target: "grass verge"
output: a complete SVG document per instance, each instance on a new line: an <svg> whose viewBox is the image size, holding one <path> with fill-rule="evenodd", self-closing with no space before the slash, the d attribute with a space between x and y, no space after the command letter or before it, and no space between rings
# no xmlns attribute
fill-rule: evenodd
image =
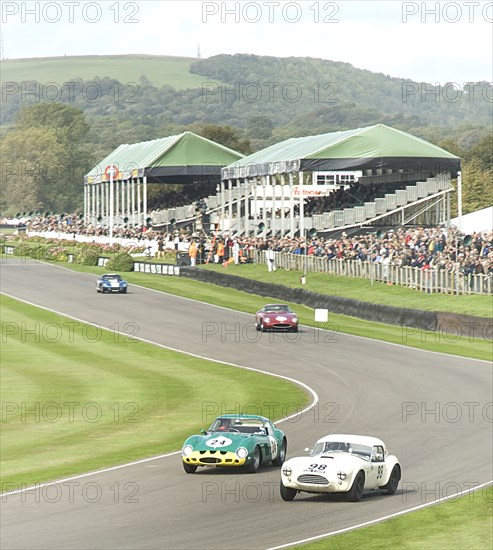
<svg viewBox="0 0 493 550"><path fill-rule="evenodd" d="M483 317L491 317L493 312L493 304L491 296L483 295L453 295L436 293L431 294L396 285L390 285L380 282L376 282L372 285L369 280L321 273L315 273L309 272L306 277L306 285L301 285L300 280L302 275L302 271L288 271L279 269L274 272L268 272L266 266L261 264L234 265L230 264L227 268L214 264L209 264L200 268L286 286L292 288L302 288L316 293L344 297L370 303L429 311L437 311L450 312Z"/></svg>
<svg viewBox="0 0 493 550"><path fill-rule="evenodd" d="M83 324L2 296L2 336L1 375L2 426L1 453L2 491L37 482L60 478L179 449L186 438L196 430L209 425L215 416L226 410L234 412L247 403L255 403L260 413L281 417L284 403L299 403L302 407L309 401L306 393L300 387L281 379L182 354ZM269 403L279 403L278 411L273 405L262 406Z"/></svg>
<svg viewBox="0 0 493 550"><path fill-rule="evenodd" d="M490 550L493 546L493 487L489 486L467 495L396 518L390 519L379 524L328 538L302 546L305 550L351 550L355 548L364 548L368 550L394 549L411 550Z"/></svg>

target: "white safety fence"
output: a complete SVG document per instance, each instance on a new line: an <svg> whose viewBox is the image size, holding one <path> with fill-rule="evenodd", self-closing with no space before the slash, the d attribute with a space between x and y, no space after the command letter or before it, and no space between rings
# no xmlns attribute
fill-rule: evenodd
<svg viewBox="0 0 493 550"><path fill-rule="evenodd" d="M275 252L275 264L278 269L294 270L310 272L320 272L350 277L361 278L403 286L430 293L465 294L493 294L493 276L489 274L473 274L465 275L460 272L441 269L422 269L418 267L387 265L365 261L330 259L315 256ZM264 251L256 251L255 262L266 263Z"/></svg>

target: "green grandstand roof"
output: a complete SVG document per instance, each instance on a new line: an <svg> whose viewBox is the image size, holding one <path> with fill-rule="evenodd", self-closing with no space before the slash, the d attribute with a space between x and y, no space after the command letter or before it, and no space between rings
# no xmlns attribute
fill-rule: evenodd
<svg viewBox="0 0 493 550"><path fill-rule="evenodd" d="M369 168L402 169L406 171L427 170L435 172L448 171L455 175L460 166L460 159L443 149L412 135L382 124L373 126L312 136L292 138L266 148L251 155L244 157L223 169L223 179L228 179L298 171L334 170L352 170Z"/></svg>
<svg viewBox="0 0 493 550"><path fill-rule="evenodd" d="M222 145L188 131L181 134L160 139L132 144L122 144L96 165L85 177L85 183L97 183L108 180L105 174L106 166L115 165L119 171L117 179L123 180L140 177L147 176L149 182L172 183L185 183L193 181L203 181L211 179L219 179L221 168L243 157L243 155Z"/></svg>

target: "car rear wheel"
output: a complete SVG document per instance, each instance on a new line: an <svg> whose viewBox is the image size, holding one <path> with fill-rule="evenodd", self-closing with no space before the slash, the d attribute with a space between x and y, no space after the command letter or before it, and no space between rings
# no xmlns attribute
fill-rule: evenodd
<svg viewBox="0 0 493 550"><path fill-rule="evenodd" d="M348 501L353 502L357 502L362 499L364 488L365 478L363 472L360 471L355 478L352 486L348 494Z"/></svg>
<svg viewBox="0 0 493 550"><path fill-rule="evenodd" d="M189 474L195 473L196 469L197 471L197 466L183 462L183 467L186 473Z"/></svg>
<svg viewBox="0 0 493 550"><path fill-rule="evenodd" d="M285 501L292 501L296 495L297 492L296 489L291 488L283 485L282 480L280 483L280 492L281 498Z"/></svg>
<svg viewBox="0 0 493 550"><path fill-rule="evenodd" d="M275 466L281 467L285 460L287 447L287 443L286 439L283 439L281 446L279 447L279 451L277 456L273 461L272 459L272 464Z"/></svg>
<svg viewBox="0 0 493 550"><path fill-rule="evenodd" d="M258 447L255 447L252 460L250 464L246 467L246 471L249 473L256 473L258 470L260 466L261 458L260 451Z"/></svg>
<svg viewBox="0 0 493 550"><path fill-rule="evenodd" d="M400 472L400 468L397 464L393 467L388 483L381 488L384 493L388 495L392 495L396 492L401 476Z"/></svg>

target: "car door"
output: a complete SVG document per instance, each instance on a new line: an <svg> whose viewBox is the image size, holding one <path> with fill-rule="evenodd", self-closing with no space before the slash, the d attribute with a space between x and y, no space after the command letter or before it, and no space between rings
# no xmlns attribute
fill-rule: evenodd
<svg viewBox="0 0 493 550"><path fill-rule="evenodd" d="M273 425L269 422L265 422L264 427L265 432L266 436L265 457L266 461L272 460L276 458L279 452L277 440L275 436L275 430Z"/></svg>
<svg viewBox="0 0 493 550"><path fill-rule="evenodd" d="M381 487L385 472L385 468L384 451L383 446L379 445L374 445L372 450L369 469L368 470L366 486L367 489L373 489Z"/></svg>

